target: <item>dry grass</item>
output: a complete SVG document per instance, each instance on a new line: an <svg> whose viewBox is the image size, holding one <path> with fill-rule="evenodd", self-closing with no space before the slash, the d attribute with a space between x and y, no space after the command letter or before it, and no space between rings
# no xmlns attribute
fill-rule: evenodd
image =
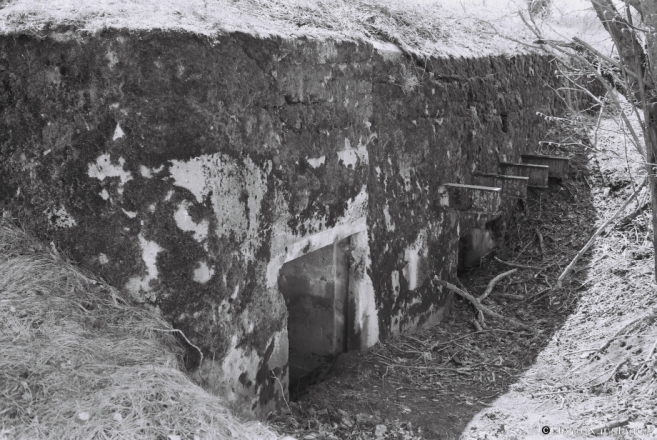
<svg viewBox="0 0 657 440"><path fill-rule="evenodd" d="M200 438L275 439L276 435L258 423L243 424L231 415L218 397L210 395L190 381L180 369L180 350L170 331L171 327L154 313L132 305L126 297L105 283L96 281L66 261L55 251L47 248L4 220L0 220L0 357L0 439L153 439Z"/></svg>
<svg viewBox="0 0 657 440"><path fill-rule="evenodd" d="M157 29L184 31L210 36L233 31L241 31L263 36L299 37L303 36L392 42L405 51L421 56L440 55L478 55L504 53L517 53L525 48L499 36L491 23L515 38L521 38L526 32L521 22L514 17L515 10L525 2L518 0L468 0L460 2L448 0L187 0L183 2L171 0L8 0L7 6L0 8L0 33L40 33L49 29L73 28L93 32L109 28L134 30Z"/></svg>

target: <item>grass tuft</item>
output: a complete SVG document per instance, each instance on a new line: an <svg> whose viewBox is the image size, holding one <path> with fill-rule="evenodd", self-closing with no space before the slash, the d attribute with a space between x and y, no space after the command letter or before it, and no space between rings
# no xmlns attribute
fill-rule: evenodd
<svg viewBox="0 0 657 440"><path fill-rule="evenodd" d="M171 326L154 313L133 304L127 296L69 263L54 250L43 245L5 220L0 219L0 357L0 439L151 439L186 438L277 439L276 435L258 423L242 423L230 414L220 398L209 394L193 383L181 370L181 350L170 332Z"/></svg>

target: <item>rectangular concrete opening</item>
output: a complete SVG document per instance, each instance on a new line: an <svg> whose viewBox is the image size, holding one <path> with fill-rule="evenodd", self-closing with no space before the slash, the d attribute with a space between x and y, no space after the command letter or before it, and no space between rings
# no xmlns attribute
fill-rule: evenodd
<svg viewBox="0 0 657 440"><path fill-rule="evenodd" d="M295 395L297 391L321 380L327 373L337 356L349 348L348 326L351 320L349 314L350 236L285 263L280 269L278 281L279 289L285 299L288 311L289 365L290 394Z"/></svg>

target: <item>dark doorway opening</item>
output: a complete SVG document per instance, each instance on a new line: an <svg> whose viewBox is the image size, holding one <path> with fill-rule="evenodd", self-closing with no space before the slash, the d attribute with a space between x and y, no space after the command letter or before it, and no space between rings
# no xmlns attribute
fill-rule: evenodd
<svg viewBox="0 0 657 440"><path fill-rule="evenodd" d="M349 296L350 256L350 238L348 237L330 245L304 255L286 263L281 268L278 281L279 289L285 299L288 311L289 363L289 387L291 399L294 400L310 386L325 379L338 356L348 350Z"/></svg>

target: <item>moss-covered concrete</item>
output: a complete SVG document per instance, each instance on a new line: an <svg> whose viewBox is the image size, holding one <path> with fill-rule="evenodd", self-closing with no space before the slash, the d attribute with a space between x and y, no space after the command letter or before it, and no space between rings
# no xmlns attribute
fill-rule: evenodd
<svg viewBox="0 0 657 440"><path fill-rule="evenodd" d="M436 207L436 189L445 182L473 183L473 171L494 172L499 161L516 159L533 150L545 127L536 112L552 113L558 105L546 84L553 82L548 59L537 56L466 59L430 59L420 66L391 46L316 40L259 39L241 33L209 39L187 34L162 32L126 33L111 30L94 36L0 36L0 205L5 216L14 216L43 238L56 243L80 263L133 294L136 299L156 308L204 352L204 364L191 348L186 362L199 381L250 414L263 414L280 403L287 378L287 311L276 280L283 263L352 235L354 272L350 277L350 306L356 313L350 333L362 348L390 335L440 321L450 297L429 282L431 276L452 277L456 272L458 240L463 225L458 213Z"/></svg>

